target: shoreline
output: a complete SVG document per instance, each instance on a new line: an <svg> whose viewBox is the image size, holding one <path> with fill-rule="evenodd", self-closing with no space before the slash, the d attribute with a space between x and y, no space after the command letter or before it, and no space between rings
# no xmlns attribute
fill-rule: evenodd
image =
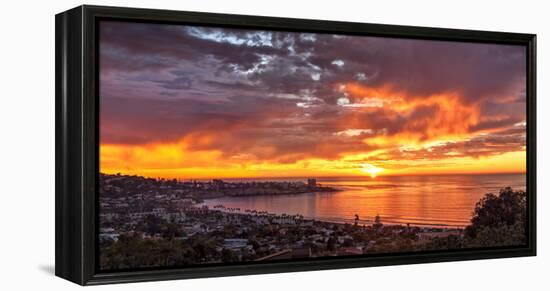
<svg viewBox="0 0 550 291"><path fill-rule="evenodd" d="M332 193L344 191L345 190L337 188L331 187L320 187L317 189L299 191L279 192L252 193L247 194L241 193L243 194L236 193L236 194L214 193L216 194L206 193L208 194L202 193L198 195L202 195L201 199L206 200L222 198L241 197L267 196L274 196L293 195L297 195L315 193Z"/></svg>
<svg viewBox="0 0 550 291"><path fill-rule="evenodd" d="M355 225L355 219L336 218L312 217L301 215L302 214L272 213L261 210L226 207L224 205L220 204L212 206L206 204L203 202L198 204L200 206L207 206L209 211L217 211L230 214L260 216L267 216L272 217L276 216L291 217L301 217L302 220L343 225ZM458 229L463 230L468 226L468 222L464 222L464 224L458 225L442 223L416 222L411 221L407 222L396 221L391 219L385 218L381 216L382 221L385 225L407 227L406 226L433 229ZM357 220L357 226L372 226L375 222L375 216L371 219L361 219ZM208 201L212 199L204 199Z"/></svg>

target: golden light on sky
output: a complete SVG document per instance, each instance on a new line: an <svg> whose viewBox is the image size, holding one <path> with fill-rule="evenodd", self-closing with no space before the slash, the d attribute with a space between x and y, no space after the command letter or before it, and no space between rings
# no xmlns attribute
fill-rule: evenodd
<svg viewBox="0 0 550 291"><path fill-rule="evenodd" d="M370 175L373 179L374 178L380 173L384 171L384 169L379 167L374 166L369 164L364 164L362 167L361 171L366 173Z"/></svg>
<svg viewBox="0 0 550 291"><path fill-rule="evenodd" d="M162 144L143 146L130 146L102 145L100 149L101 161L101 172L113 174L117 173L134 174L149 177L180 178L191 179L259 177L312 177L335 176L359 176L374 177L382 175L413 175L458 174L506 173L524 173L526 166L526 155L524 151L516 151L488 157L453 157L452 154L448 157L435 160L394 160L380 161L375 164L357 163L364 155L349 155L336 160L316 159L306 159L286 164L263 161L242 159L238 157L226 159L222 158L222 153L215 151L201 151L191 152L186 150L184 142L174 144Z"/></svg>

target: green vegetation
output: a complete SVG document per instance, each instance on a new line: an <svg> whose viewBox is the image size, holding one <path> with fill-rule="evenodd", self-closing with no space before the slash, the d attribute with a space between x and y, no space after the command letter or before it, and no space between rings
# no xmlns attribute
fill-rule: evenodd
<svg viewBox="0 0 550 291"><path fill-rule="evenodd" d="M476 205L473 214L470 225L465 228L463 237L454 236L449 236L446 238L435 239L425 247L432 250L443 249L477 248L483 247L519 246L526 245L527 199L527 193L524 191L514 191L509 186L500 190L498 195L491 193L486 194Z"/></svg>
<svg viewBox="0 0 550 291"><path fill-rule="evenodd" d="M220 259L212 255L216 254L215 245L212 241L205 239L191 239L184 241L173 239L145 239L138 236L121 235L118 241L102 248L100 259L102 269L115 269L132 268L160 266L185 265L207 262ZM222 252L224 259L231 256Z"/></svg>
<svg viewBox="0 0 550 291"><path fill-rule="evenodd" d="M509 187L501 190L498 196L490 193L480 200L476 205L471 223L465 230L465 245L470 247L518 246L526 244L526 229L527 211L526 206L527 194L523 191L514 191Z"/></svg>

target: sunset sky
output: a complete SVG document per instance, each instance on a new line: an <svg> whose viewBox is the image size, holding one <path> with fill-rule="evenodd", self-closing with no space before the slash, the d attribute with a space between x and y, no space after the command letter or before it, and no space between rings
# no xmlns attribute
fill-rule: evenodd
<svg viewBox="0 0 550 291"><path fill-rule="evenodd" d="M198 178L364 176L389 175L525 172L526 114L525 110L526 68L526 50L521 46L449 42L405 39L296 33L102 21L100 28L100 171L106 173L138 174L143 176L187 179Z"/></svg>

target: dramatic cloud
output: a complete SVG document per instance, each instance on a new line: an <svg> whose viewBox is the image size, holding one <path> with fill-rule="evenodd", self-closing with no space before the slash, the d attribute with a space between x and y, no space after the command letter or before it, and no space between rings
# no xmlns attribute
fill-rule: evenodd
<svg viewBox="0 0 550 291"><path fill-rule="evenodd" d="M102 165L105 170L123 169L129 171L172 169L180 170L208 166L186 156L201 154L215 160L217 168L286 169L355 169L376 166L381 169L400 168L408 162L424 167L447 166L469 159L498 159L510 153L525 152L525 86L526 56L524 47L509 45L282 32L104 21L100 26L100 86ZM502 164L496 163L488 171L497 171Z"/></svg>

